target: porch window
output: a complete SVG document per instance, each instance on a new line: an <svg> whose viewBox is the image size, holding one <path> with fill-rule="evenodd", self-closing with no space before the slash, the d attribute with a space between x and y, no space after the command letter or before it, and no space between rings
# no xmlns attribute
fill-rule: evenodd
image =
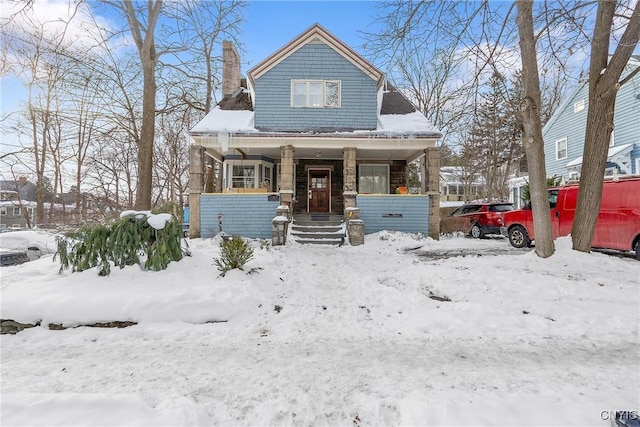
<svg viewBox="0 0 640 427"><path fill-rule="evenodd" d="M341 104L341 81L310 80L291 80L291 106L297 108L340 108Z"/></svg>
<svg viewBox="0 0 640 427"><path fill-rule="evenodd" d="M234 165L232 168L232 188L256 188L255 173L255 166Z"/></svg>
<svg viewBox="0 0 640 427"><path fill-rule="evenodd" d="M560 160L568 158L567 157L567 138L562 138L564 139L557 140L555 144L556 146L556 160Z"/></svg>
<svg viewBox="0 0 640 427"><path fill-rule="evenodd" d="M272 191L271 185L272 177L272 168L270 167L264 166L263 169L263 176L262 187L267 189L268 191Z"/></svg>
<svg viewBox="0 0 640 427"><path fill-rule="evenodd" d="M359 166L359 193L368 194L389 194L389 165L368 165L364 164Z"/></svg>

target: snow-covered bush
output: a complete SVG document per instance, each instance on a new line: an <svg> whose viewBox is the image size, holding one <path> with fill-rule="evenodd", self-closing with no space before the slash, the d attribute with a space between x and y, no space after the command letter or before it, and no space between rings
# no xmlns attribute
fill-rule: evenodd
<svg viewBox="0 0 640 427"><path fill-rule="evenodd" d="M230 239L225 239L220 242L221 254L220 258L214 258L214 261L222 275L223 277L228 270L237 269L243 270L244 265L253 258L253 249L248 242L237 236L235 236Z"/></svg>
<svg viewBox="0 0 640 427"><path fill-rule="evenodd" d="M182 257L181 241L182 237L182 225L172 215L164 213L155 215L148 212L127 211L122 213L119 220L109 225L97 225L84 227L74 232L69 232L57 238L58 248L55 256L59 256L61 265L60 272L71 267L72 272L82 271L98 266L100 276L109 276L111 269L111 264L123 268L128 265L141 264L141 259L144 259L144 268L156 271L165 269L171 261L179 261Z"/></svg>

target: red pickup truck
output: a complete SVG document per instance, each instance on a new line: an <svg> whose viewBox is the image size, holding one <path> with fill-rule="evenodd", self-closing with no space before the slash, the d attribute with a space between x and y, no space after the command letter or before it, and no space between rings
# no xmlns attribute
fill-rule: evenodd
<svg viewBox="0 0 640 427"><path fill-rule="evenodd" d="M591 247L624 251L635 251L636 258L640 261L640 177L636 176L625 178L604 180L600 210ZM549 198L554 238L570 235L575 214L578 192L578 184L549 188ZM529 246L535 238L532 210L528 208L506 212L503 217L504 225L501 229L502 234L507 236L512 246L519 248Z"/></svg>

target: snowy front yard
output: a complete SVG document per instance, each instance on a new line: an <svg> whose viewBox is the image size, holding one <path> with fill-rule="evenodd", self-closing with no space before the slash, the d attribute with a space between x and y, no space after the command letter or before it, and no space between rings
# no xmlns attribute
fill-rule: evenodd
<svg viewBox="0 0 640 427"><path fill-rule="evenodd" d="M162 272L143 272L137 267L113 270L109 278L98 277L95 270L60 276L50 254L26 264L2 269L2 318L43 325L2 337L2 425L554 425L609 426L609 410L640 410L639 382L640 262L597 253L583 254L571 251L568 238L557 241L557 253L548 260L538 259L533 252L506 250L507 240L475 240L458 237L435 241L405 234L383 232L365 236L365 246L321 247L288 242L286 246L264 249L255 241L255 257L247 267L263 269L251 275L235 270L220 278L212 260L220 254L218 239L191 240L192 255ZM57 331L47 329L49 322L70 327L110 321L131 321L138 325L122 329L80 327ZM437 251L469 254L446 259L419 256ZM489 247L507 254L475 256Z"/></svg>

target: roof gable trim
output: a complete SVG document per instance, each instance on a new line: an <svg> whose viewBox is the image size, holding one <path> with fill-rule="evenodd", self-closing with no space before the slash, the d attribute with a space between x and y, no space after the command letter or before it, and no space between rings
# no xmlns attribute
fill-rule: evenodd
<svg viewBox="0 0 640 427"><path fill-rule="evenodd" d="M257 65L248 72L249 77L253 82L282 61L302 47L307 44L321 42L331 47L349 61L378 83L379 87L383 81L383 73L357 53L318 24L316 23L311 27L263 61Z"/></svg>

